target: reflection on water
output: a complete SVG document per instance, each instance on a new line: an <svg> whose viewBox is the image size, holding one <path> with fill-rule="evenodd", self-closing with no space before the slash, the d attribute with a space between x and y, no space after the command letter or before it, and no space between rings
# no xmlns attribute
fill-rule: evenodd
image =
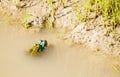
<svg viewBox="0 0 120 77"><path fill-rule="evenodd" d="M0 20L0 77L120 77L120 74L116 73L111 67L110 63L106 60L105 56L95 55L89 48L77 46L72 46L68 45L68 41L64 41L59 39L57 36L60 36L56 33L58 32L52 32L45 30L44 32L44 30L40 32L35 32L23 29L18 23L10 24L1 19ZM27 50L35 43L40 39L46 39L51 44L50 47L47 48L44 53L43 53L38 57L31 56L27 54L26 53Z"/></svg>

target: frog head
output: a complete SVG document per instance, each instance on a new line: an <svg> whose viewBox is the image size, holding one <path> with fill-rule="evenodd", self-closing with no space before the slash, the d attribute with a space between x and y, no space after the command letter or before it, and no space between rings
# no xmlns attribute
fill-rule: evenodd
<svg viewBox="0 0 120 77"><path fill-rule="evenodd" d="M42 52L47 46L47 40L41 40L39 41L38 42L39 46L40 44L41 50Z"/></svg>

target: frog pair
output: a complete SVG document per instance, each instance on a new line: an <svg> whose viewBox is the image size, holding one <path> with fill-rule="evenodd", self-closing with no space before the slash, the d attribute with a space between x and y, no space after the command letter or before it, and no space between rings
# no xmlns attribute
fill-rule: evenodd
<svg viewBox="0 0 120 77"><path fill-rule="evenodd" d="M30 54L33 55L37 55L44 51L46 49L48 42L47 44L47 40L39 40L41 41L37 41L39 42L33 46L29 51Z"/></svg>

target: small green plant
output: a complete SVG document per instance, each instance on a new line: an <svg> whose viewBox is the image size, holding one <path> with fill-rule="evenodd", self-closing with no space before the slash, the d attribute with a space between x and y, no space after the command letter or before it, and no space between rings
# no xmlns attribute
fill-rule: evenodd
<svg viewBox="0 0 120 77"><path fill-rule="evenodd" d="M88 20L89 18L91 6L91 0L88 0L87 5L83 7L86 9L84 10L86 15L84 16L87 17Z"/></svg>
<svg viewBox="0 0 120 77"><path fill-rule="evenodd" d="M74 8L74 9L77 14L78 20L81 21L82 21L82 17L83 17L81 14L80 10L77 4L76 5Z"/></svg>
<svg viewBox="0 0 120 77"><path fill-rule="evenodd" d="M51 20L50 17L54 18L55 12L56 10L54 9L56 9L53 3L53 0L48 0L48 4L49 4L51 9L50 16L47 17L46 22L50 27L51 30L54 26L53 22L54 23L55 22Z"/></svg>
<svg viewBox="0 0 120 77"><path fill-rule="evenodd" d="M31 27L32 26L31 23L30 16L31 18L32 14L29 14L25 8L24 13L22 17L23 26L27 29Z"/></svg>
<svg viewBox="0 0 120 77"><path fill-rule="evenodd" d="M52 30L54 27L54 22L48 17L46 21L47 25L48 24L50 29Z"/></svg>
<svg viewBox="0 0 120 77"><path fill-rule="evenodd" d="M52 0L48 0L48 2L51 8L51 15L54 16L55 12L55 6L53 5L53 1Z"/></svg>
<svg viewBox="0 0 120 77"><path fill-rule="evenodd" d="M65 6L65 0L61 0L61 3L64 8Z"/></svg>

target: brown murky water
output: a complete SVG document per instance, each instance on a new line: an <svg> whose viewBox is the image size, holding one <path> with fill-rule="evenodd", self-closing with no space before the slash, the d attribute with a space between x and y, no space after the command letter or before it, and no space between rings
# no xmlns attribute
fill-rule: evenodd
<svg viewBox="0 0 120 77"><path fill-rule="evenodd" d="M43 30L39 32L35 32L30 30L26 30L21 27L19 22L17 22L14 20L16 22L11 23L6 22L6 20L2 17L0 20L0 77L120 77L120 74L116 72L112 69L111 64L106 58L104 55L97 55L94 53L88 48L81 46L71 46L68 41L64 41L58 38L59 35L55 32L51 32L47 30ZM33 44L39 40L40 39L44 39L48 40L49 43L50 41L51 46L46 49L44 53L43 53L38 57L31 56L27 54L26 53L26 52Z"/></svg>

